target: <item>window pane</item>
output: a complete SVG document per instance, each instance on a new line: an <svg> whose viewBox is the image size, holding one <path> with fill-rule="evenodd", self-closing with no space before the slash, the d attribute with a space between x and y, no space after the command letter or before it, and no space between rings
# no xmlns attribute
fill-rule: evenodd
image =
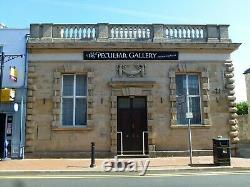
<svg viewBox="0 0 250 187"><path fill-rule="evenodd" d="M129 109L130 107L130 98L119 98L118 101L118 107L122 109Z"/></svg>
<svg viewBox="0 0 250 187"><path fill-rule="evenodd" d="M189 95L199 95L199 83L198 76L196 75L189 75L188 78Z"/></svg>
<svg viewBox="0 0 250 187"><path fill-rule="evenodd" d="M75 125L86 125L87 111L86 98L76 98L75 109Z"/></svg>
<svg viewBox="0 0 250 187"><path fill-rule="evenodd" d="M86 96L87 84L87 79L85 75L76 75L76 96Z"/></svg>
<svg viewBox="0 0 250 187"><path fill-rule="evenodd" d="M146 103L145 98L134 98L133 101L133 108L138 109L145 108L146 106L145 105Z"/></svg>
<svg viewBox="0 0 250 187"><path fill-rule="evenodd" d="M201 119L200 104L200 97L193 97L189 98L190 113L191 111L193 114L193 118L191 120L191 124L201 124Z"/></svg>
<svg viewBox="0 0 250 187"><path fill-rule="evenodd" d="M186 95L186 75L176 75L176 86L177 96L184 95Z"/></svg>
<svg viewBox="0 0 250 187"><path fill-rule="evenodd" d="M187 103L180 103L182 104L177 104L177 124L188 124L188 120L186 119L187 107Z"/></svg>
<svg viewBox="0 0 250 187"><path fill-rule="evenodd" d="M63 98L62 102L62 106L63 110L62 111L62 125L73 125L73 99L71 98Z"/></svg>
<svg viewBox="0 0 250 187"><path fill-rule="evenodd" d="M64 75L63 78L63 96L73 96L73 87L74 79L74 75Z"/></svg>

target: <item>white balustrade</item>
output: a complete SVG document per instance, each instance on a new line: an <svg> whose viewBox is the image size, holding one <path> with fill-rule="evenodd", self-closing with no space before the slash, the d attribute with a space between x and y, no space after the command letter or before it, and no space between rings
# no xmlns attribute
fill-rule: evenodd
<svg viewBox="0 0 250 187"><path fill-rule="evenodd" d="M194 39L201 40L206 39L206 27L201 25L165 25L164 28L164 38L169 39L167 40L176 39Z"/></svg>
<svg viewBox="0 0 250 187"><path fill-rule="evenodd" d="M169 42L195 42L199 41L206 42L232 42L228 37L228 25L178 25L170 24L172 25L156 24L113 24L101 23L99 24L31 24L31 38L45 38L66 39L87 40L106 41L110 40L129 41L136 41Z"/></svg>
<svg viewBox="0 0 250 187"><path fill-rule="evenodd" d="M59 36L60 38L71 39L91 39L96 38L96 30L95 25L61 25L63 26L58 25L58 28L57 32L59 32Z"/></svg>
<svg viewBox="0 0 250 187"><path fill-rule="evenodd" d="M110 25L109 28L109 38L114 39L148 39L152 38L152 34L151 36L152 31L151 26L143 25Z"/></svg>

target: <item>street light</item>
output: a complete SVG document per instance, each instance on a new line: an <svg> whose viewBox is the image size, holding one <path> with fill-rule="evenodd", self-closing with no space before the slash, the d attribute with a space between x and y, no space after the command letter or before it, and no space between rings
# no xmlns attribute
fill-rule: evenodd
<svg viewBox="0 0 250 187"><path fill-rule="evenodd" d="M2 88L3 77L3 73L4 63L5 63L14 59L17 58L21 57L22 59L23 55L5 55L3 51L0 56L1 56L1 65L0 69L1 68L0 83L0 104L1 104Z"/></svg>

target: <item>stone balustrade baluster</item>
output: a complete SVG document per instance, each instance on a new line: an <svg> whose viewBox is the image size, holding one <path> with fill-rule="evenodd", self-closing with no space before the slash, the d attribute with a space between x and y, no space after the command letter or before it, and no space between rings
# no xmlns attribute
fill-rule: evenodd
<svg viewBox="0 0 250 187"><path fill-rule="evenodd" d="M191 38L191 36L190 32L191 34L190 27L187 27L187 34L186 38L189 38L187 39Z"/></svg>
<svg viewBox="0 0 250 187"><path fill-rule="evenodd" d="M203 38L203 30L200 26L200 37L198 38Z"/></svg>
<svg viewBox="0 0 250 187"><path fill-rule="evenodd" d="M92 40L95 36L95 31L93 27L91 27L91 38Z"/></svg>
<svg viewBox="0 0 250 187"><path fill-rule="evenodd" d="M76 36L79 40L81 37L81 27L77 26L76 28L77 32L77 36Z"/></svg>
<svg viewBox="0 0 250 187"><path fill-rule="evenodd" d="M135 30L136 34L135 38L139 38L140 37L139 32L139 27L135 27Z"/></svg>
<svg viewBox="0 0 250 187"><path fill-rule="evenodd" d="M166 38L169 39L170 31L169 27L166 27L165 34Z"/></svg>
<svg viewBox="0 0 250 187"><path fill-rule="evenodd" d="M72 34L71 38L76 38L76 27L72 27L71 30L72 28Z"/></svg>
<svg viewBox="0 0 250 187"><path fill-rule="evenodd" d="M111 39L124 40L128 41L132 39L136 40L137 39L148 40L154 42L174 42L174 41L178 42L182 40L186 42L192 42L197 40L207 42L231 42L231 41L228 35L228 25L172 25L154 24L148 25L123 24L115 24L99 23L95 25L91 24L31 24L31 38L46 39L52 38L59 39L86 39L104 41Z"/></svg>
<svg viewBox="0 0 250 187"><path fill-rule="evenodd" d="M66 28L64 26L62 29L63 34L63 38L66 38L67 37Z"/></svg>
<svg viewBox="0 0 250 187"><path fill-rule="evenodd" d="M197 28L197 39L201 38L200 37L200 30L201 29Z"/></svg>
<svg viewBox="0 0 250 187"><path fill-rule="evenodd" d="M149 28L146 29L147 33L147 38L151 38L151 33Z"/></svg>
<svg viewBox="0 0 250 187"><path fill-rule="evenodd" d="M135 31L134 27L131 27L131 35L133 39L134 39L136 35L135 36Z"/></svg>
<svg viewBox="0 0 250 187"><path fill-rule="evenodd" d="M81 32L81 37L82 39L85 38L85 28L83 26Z"/></svg>
<svg viewBox="0 0 250 187"><path fill-rule="evenodd" d="M194 39L197 39L197 28L194 28Z"/></svg>
<svg viewBox="0 0 250 187"><path fill-rule="evenodd" d="M72 33L71 27L68 27L67 30L67 38L71 38L71 31Z"/></svg>
<svg viewBox="0 0 250 187"><path fill-rule="evenodd" d="M176 38L180 38L180 28L176 27Z"/></svg>
<svg viewBox="0 0 250 187"><path fill-rule="evenodd" d="M181 27L182 35L181 37L184 38L186 38L186 31L185 27Z"/></svg>
<svg viewBox="0 0 250 187"><path fill-rule="evenodd" d="M91 28L89 27L86 29L88 30L88 34L87 38L91 38Z"/></svg>
<svg viewBox="0 0 250 187"><path fill-rule="evenodd" d="M116 26L114 29L115 33L114 31L114 38L118 38L118 28Z"/></svg>

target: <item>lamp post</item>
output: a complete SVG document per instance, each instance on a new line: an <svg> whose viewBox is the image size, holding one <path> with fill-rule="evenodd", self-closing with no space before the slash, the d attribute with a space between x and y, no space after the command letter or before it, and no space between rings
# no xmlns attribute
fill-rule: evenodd
<svg viewBox="0 0 250 187"><path fill-rule="evenodd" d="M23 55L5 55L3 51L0 56L1 56L1 65L0 69L1 68L0 83L0 105L1 103L2 90L3 78L3 73L4 63L5 63L14 59L17 58L21 57L22 59Z"/></svg>

